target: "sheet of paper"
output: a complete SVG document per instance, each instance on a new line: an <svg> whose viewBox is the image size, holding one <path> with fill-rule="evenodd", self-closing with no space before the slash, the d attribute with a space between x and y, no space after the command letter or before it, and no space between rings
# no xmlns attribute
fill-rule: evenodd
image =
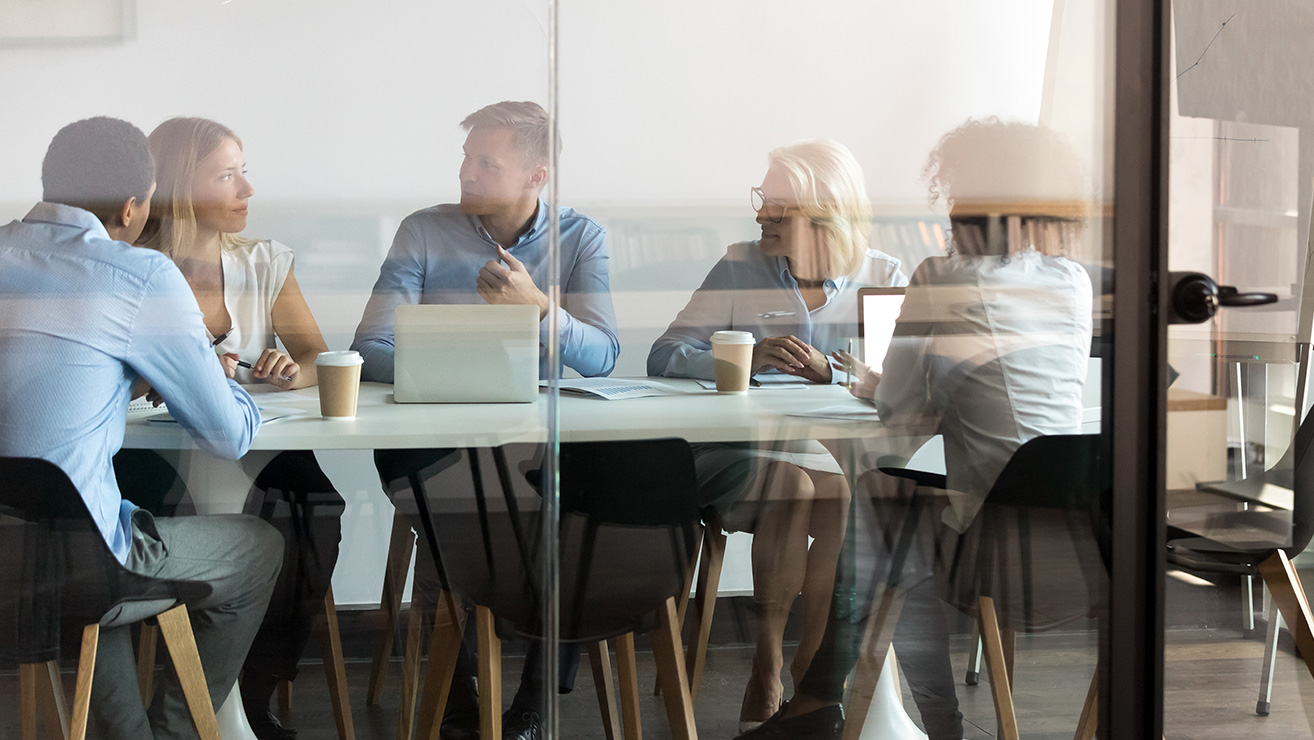
<svg viewBox="0 0 1314 740"><path fill-rule="evenodd" d="M684 395L683 391L664 383L645 379L607 378L582 378L561 380L560 389L565 392L611 400L621 400L654 396L677 395ZM546 382L541 382L540 387L546 388Z"/></svg>
<svg viewBox="0 0 1314 740"><path fill-rule="evenodd" d="M852 403L840 404L802 412L792 412L789 416L812 418L821 418L860 421L879 421L879 412L874 408L856 401Z"/></svg>

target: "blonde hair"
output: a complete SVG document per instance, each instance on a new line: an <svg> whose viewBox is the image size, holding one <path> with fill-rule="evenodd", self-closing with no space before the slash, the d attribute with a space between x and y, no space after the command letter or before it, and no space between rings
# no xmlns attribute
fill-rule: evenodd
<svg viewBox="0 0 1314 740"><path fill-rule="evenodd" d="M522 157L522 164L528 167L547 164L549 157L549 115L539 104L531 101L504 101L481 108L463 119L460 125L467 133L476 128L507 128L512 131L515 145ZM562 147L558 132L556 147L558 155Z"/></svg>
<svg viewBox="0 0 1314 740"><path fill-rule="evenodd" d="M192 196L192 187L199 164L226 140L231 140L242 146L240 138L229 128L209 119L190 117L175 117L162 122L148 137L148 144L156 166L156 191L152 198L149 218L138 243L175 258L182 247L196 239L197 226ZM229 249L248 244L252 241L238 234L220 233L221 246Z"/></svg>
<svg viewBox="0 0 1314 740"><path fill-rule="evenodd" d="M872 207L866 191L863 172L850 150L836 141L825 139L808 139L794 142L771 151L768 156L770 168L775 168L784 173L792 185L798 209L818 230L822 264L828 266L828 277L849 276L862 266L871 229Z"/></svg>

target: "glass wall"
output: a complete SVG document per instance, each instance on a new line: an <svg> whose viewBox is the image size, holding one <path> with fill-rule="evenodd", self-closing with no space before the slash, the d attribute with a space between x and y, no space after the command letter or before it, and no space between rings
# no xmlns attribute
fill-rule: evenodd
<svg viewBox="0 0 1314 740"><path fill-rule="evenodd" d="M331 737L882 737L1093 736L1110 647L1110 441L1113 437L1115 5L1103 0L890 3L845 0L632 4L590 0L459 2L48 0L0 5L0 79L11 103L0 110L0 368L0 455L46 458L67 473L104 540L106 568L200 583L213 600L184 589L223 738ZM1305 144L1304 32L1314 17L1289 3L1239 10L1211 1L1175 8L1169 32L1170 265L1277 301L1170 329L1167 459L1166 737L1309 734L1307 682L1257 564L1231 553L1212 571L1184 539L1222 537L1235 550L1275 527L1299 570L1304 508L1297 487L1311 317L1304 290L1314 178ZM65 609L64 684L73 685L76 630L100 621L103 666L90 723L95 737L143 736L147 723L189 723L154 633L110 619ZM19 675L0 672L0 699L19 697ZM0 737L19 733L19 714L0 712ZM1254 514L1239 539L1214 525ZM142 715L133 680L159 704ZM215 610L241 617L215 628Z"/></svg>
<svg viewBox="0 0 1314 740"><path fill-rule="evenodd" d="M1306 540L1301 486L1293 480L1303 462L1297 431L1310 405L1305 390L1310 322L1306 270L1312 193L1307 118L1298 102L1309 96L1309 85L1299 77L1273 73L1270 65L1291 63L1307 54L1302 39L1314 20L1304 9L1263 6L1240 12L1221 3L1174 4L1168 62L1171 85L1169 258L1171 270L1203 273L1245 293L1266 293L1271 303L1241 308L1224 306L1210 321L1170 328L1169 365L1179 374L1168 389L1167 497L1170 547L1166 597L1165 728L1168 736L1233 737L1240 733L1290 737L1310 733L1309 669L1290 645L1293 629L1278 615L1290 583L1252 567L1279 549L1294 562L1295 584L1303 573ZM1222 538L1233 544L1222 551L1207 542Z"/></svg>
<svg viewBox="0 0 1314 740"><path fill-rule="evenodd" d="M975 620L986 616L995 659L1015 680L1010 718L1025 736L1074 733L1095 672L1105 578L1090 512L1099 507L1102 341L1108 342L1111 127L1111 7L1103 3L919 4L670 3L644 8L584 1L559 4L560 200L605 226L621 351L612 377L657 377L662 395L630 401L629 436L679 436L690 442L705 534L684 635L695 727L702 736L840 737L842 700L850 737L979 737L995 734L999 722L991 689L1006 682L982 666ZM589 694L562 698L563 733L599 734ZM742 395L712 394L735 366L734 343L743 335L754 385ZM640 651L638 690L641 696L668 665ZM670 720L657 702L643 701L644 731L664 733ZM632 565L637 578L672 561L642 553ZM563 415L563 452L575 432ZM1020 467L1000 478L1010 458ZM1024 455L1021 444L1045 436Z"/></svg>

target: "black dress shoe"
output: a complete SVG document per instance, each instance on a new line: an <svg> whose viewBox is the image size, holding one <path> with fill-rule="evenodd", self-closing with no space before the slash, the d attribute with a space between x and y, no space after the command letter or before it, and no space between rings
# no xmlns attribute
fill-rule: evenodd
<svg viewBox="0 0 1314 740"><path fill-rule="evenodd" d="M248 715L247 719L255 736L260 740L294 740L297 734L295 730L283 727L276 717L271 713L265 712L260 715L254 716Z"/></svg>
<svg viewBox="0 0 1314 740"><path fill-rule="evenodd" d="M503 731L502 736L503 740L542 740L542 725L539 713L535 711L521 711L514 706L503 715Z"/></svg>
<svg viewBox="0 0 1314 740"><path fill-rule="evenodd" d="M843 734L844 718L842 707L838 704L829 706L800 715L789 717L784 716L789 703L785 703L778 712L760 726L738 736L737 740L839 740Z"/></svg>
<svg viewBox="0 0 1314 740"><path fill-rule="evenodd" d="M479 702L476 679L472 677L455 677L451 686L440 730L440 740L478 740L480 736Z"/></svg>

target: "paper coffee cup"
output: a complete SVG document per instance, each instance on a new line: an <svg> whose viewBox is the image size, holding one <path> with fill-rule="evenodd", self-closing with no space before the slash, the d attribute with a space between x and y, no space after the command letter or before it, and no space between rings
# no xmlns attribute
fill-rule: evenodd
<svg viewBox="0 0 1314 740"><path fill-rule="evenodd" d="M362 358L357 351L330 351L319 353L316 359L321 413L324 418L350 418L356 416L361 372Z"/></svg>
<svg viewBox="0 0 1314 740"><path fill-rule="evenodd" d="M747 391L751 374L752 356L755 343L752 333L741 331L718 331L713 334L711 338L715 378L717 389L719 393L743 393Z"/></svg>

